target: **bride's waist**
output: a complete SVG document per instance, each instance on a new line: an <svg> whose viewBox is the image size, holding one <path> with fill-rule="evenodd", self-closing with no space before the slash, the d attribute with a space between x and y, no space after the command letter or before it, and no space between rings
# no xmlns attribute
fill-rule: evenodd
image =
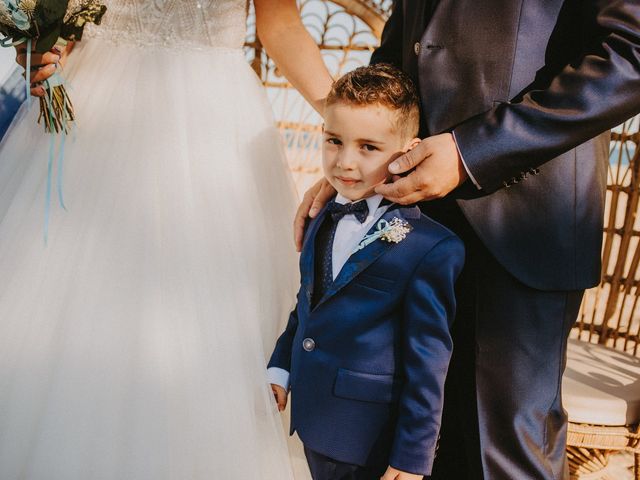
<svg viewBox="0 0 640 480"><path fill-rule="evenodd" d="M163 34L140 32L125 32L105 29L91 31L87 36L91 41L95 41L121 47L145 49L163 49L170 50L174 52L188 50L205 51L213 53L230 54L238 54L243 55L243 48L241 43L236 41L232 42L213 42L207 38L197 37L193 38L173 36L169 34Z"/></svg>

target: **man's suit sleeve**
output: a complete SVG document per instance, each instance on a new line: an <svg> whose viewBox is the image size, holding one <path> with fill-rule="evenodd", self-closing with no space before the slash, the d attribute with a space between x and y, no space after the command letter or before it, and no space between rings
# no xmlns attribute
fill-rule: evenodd
<svg viewBox="0 0 640 480"><path fill-rule="evenodd" d="M268 364L268 368L276 367L291 372L291 361L292 343L298 326L297 305L296 305L289 317L285 330L278 339L275 347Z"/></svg>
<svg viewBox="0 0 640 480"><path fill-rule="evenodd" d="M455 314L455 296L454 285L464 263L464 246L458 237L450 236L442 240L427 253L414 272L405 300L402 365L405 381L399 400L398 419L389 463L392 467L412 473L426 475L431 473L439 431L443 406L444 384L452 350L452 340L450 334L450 326Z"/></svg>
<svg viewBox="0 0 640 480"><path fill-rule="evenodd" d="M564 68L546 84L528 92L510 103L500 104L489 111L463 122L454 129L456 140L467 166L484 191L490 193L502 187L505 179L516 177L613 127L640 112L640 0L593 0L583 7L593 9L597 29L593 29L591 41L578 58Z"/></svg>
<svg viewBox="0 0 640 480"><path fill-rule="evenodd" d="M392 12L384 27L381 38L381 44L373 53L370 60L370 64L383 63L389 63L399 68L402 68L403 34L403 23L402 0L395 0L392 8Z"/></svg>

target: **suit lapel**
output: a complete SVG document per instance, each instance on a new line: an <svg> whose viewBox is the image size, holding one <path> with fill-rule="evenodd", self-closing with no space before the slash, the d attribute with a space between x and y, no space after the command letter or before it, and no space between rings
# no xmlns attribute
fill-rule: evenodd
<svg viewBox="0 0 640 480"><path fill-rule="evenodd" d="M322 304L337 293L372 263L397 244L383 240L377 239L362 249L352 254L347 261L334 281L325 294L318 303L315 308ZM419 218L420 214L418 207L396 208L392 206L380 219L376 221L366 235L372 234L376 229L378 224L382 219L391 222L395 216L411 224L410 220Z"/></svg>
<svg viewBox="0 0 640 480"><path fill-rule="evenodd" d="M319 228L325 220L326 205L316 217L309 222L302 249L300 265L302 290L305 294L307 308L310 310L312 295L314 286L315 272L315 247L316 239Z"/></svg>

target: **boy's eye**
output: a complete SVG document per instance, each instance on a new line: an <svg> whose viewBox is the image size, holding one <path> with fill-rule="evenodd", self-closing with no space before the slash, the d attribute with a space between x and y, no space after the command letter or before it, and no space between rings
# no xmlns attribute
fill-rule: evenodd
<svg viewBox="0 0 640 480"><path fill-rule="evenodd" d="M342 142L338 139L333 137L330 137L326 139L327 143L334 145L340 145L341 143Z"/></svg>
<svg viewBox="0 0 640 480"><path fill-rule="evenodd" d="M379 149L375 146L370 144L364 144L362 148L363 148L368 151L375 151Z"/></svg>

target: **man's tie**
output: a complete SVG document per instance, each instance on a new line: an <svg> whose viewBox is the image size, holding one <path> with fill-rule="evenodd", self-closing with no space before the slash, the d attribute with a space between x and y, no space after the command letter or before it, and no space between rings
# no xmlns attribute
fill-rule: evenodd
<svg viewBox="0 0 640 480"><path fill-rule="evenodd" d="M313 300L312 304L314 307L324 295L333 282L332 261L332 253L333 245L338 223L345 215L352 214L363 224L369 213L368 205L365 199L354 203L341 204L334 201L329 202L327 206L327 212L317 235L315 245L315 271Z"/></svg>

